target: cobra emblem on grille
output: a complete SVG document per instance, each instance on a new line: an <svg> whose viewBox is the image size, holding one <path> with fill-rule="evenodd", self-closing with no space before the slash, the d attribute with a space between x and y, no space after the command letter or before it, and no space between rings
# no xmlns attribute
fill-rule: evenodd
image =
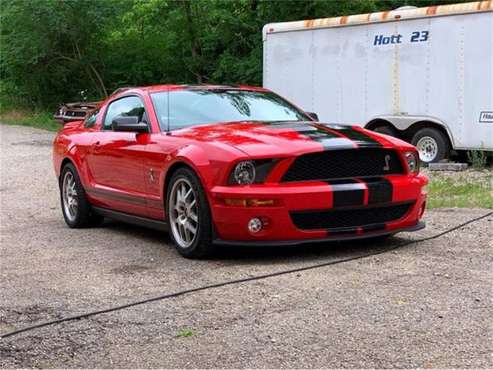
<svg viewBox="0 0 493 370"><path fill-rule="evenodd" d="M390 164L391 156L387 154L384 158L385 164L383 168L384 171L389 171L390 169Z"/></svg>

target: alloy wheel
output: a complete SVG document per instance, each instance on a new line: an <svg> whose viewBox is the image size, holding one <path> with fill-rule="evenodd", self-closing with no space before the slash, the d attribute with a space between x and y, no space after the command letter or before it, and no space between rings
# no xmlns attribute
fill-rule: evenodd
<svg viewBox="0 0 493 370"><path fill-rule="evenodd" d="M197 201L197 197L191 184L186 178L179 178L173 185L171 190L168 210L170 225L173 236L177 244L183 248L187 248L191 246L195 240L197 236L199 221Z"/></svg>
<svg viewBox="0 0 493 370"><path fill-rule="evenodd" d="M69 221L74 222L77 216L78 210L78 196L76 188L76 184L75 179L73 175L70 171L67 171L64 176L62 184L62 193L63 205L65 214Z"/></svg>

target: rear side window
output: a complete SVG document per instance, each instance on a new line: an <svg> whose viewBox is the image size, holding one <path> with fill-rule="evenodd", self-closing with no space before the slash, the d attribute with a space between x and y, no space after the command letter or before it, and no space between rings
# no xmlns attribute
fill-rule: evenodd
<svg viewBox="0 0 493 370"><path fill-rule="evenodd" d="M96 110L87 117L85 121L84 125L86 128L90 128L94 126L97 120L97 117L99 113L99 109L97 110Z"/></svg>
<svg viewBox="0 0 493 370"><path fill-rule="evenodd" d="M106 114L103 127L104 130L111 130L111 127L113 119L118 116L134 116L138 117L139 121L146 121L145 110L144 106L140 98L134 96L130 96L119 99L111 103L108 108Z"/></svg>

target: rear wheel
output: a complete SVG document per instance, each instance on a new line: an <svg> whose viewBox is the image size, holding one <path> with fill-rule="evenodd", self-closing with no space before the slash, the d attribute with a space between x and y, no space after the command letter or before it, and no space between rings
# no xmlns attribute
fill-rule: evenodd
<svg viewBox="0 0 493 370"><path fill-rule="evenodd" d="M172 239L178 252L183 256L189 258L199 258L207 256L213 252L212 235L212 225L209 205L204 191L199 179L192 170L185 168L181 168L174 173L169 184L167 194L167 211L170 233Z"/></svg>
<svg viewBox="0 0 493 370"><path fill-rule="evenodd" d="M425 163L431 163L438 162L448 157L450 149L450 146L448 140L442 132L434 128L423 128L416 132L412 139L412 144L416 146L419 154L420 160Z"/></svg>
<svg viewBox="0 0 493 370"><path fill-rule="evenodd" d="M60 179L60 194L62 211L65 221L70 228L81 228L100 224L104 219L103 217L93 212L91 206L86 197L86 195L75 167L70 163L63 167Z"/></svg>

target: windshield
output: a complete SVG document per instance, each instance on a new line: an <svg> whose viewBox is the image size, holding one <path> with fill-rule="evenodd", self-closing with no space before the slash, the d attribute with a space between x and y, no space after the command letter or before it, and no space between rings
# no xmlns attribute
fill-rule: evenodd
<svg viewBox="0 0 493 370"><path fill-rule="evenodd" d="M308 119L305 114L274 93L268 92L237 90L184 90L155 93L151 95L154 107L162 130L172 130L196 125L235 121L304 121Z"/></svg>

